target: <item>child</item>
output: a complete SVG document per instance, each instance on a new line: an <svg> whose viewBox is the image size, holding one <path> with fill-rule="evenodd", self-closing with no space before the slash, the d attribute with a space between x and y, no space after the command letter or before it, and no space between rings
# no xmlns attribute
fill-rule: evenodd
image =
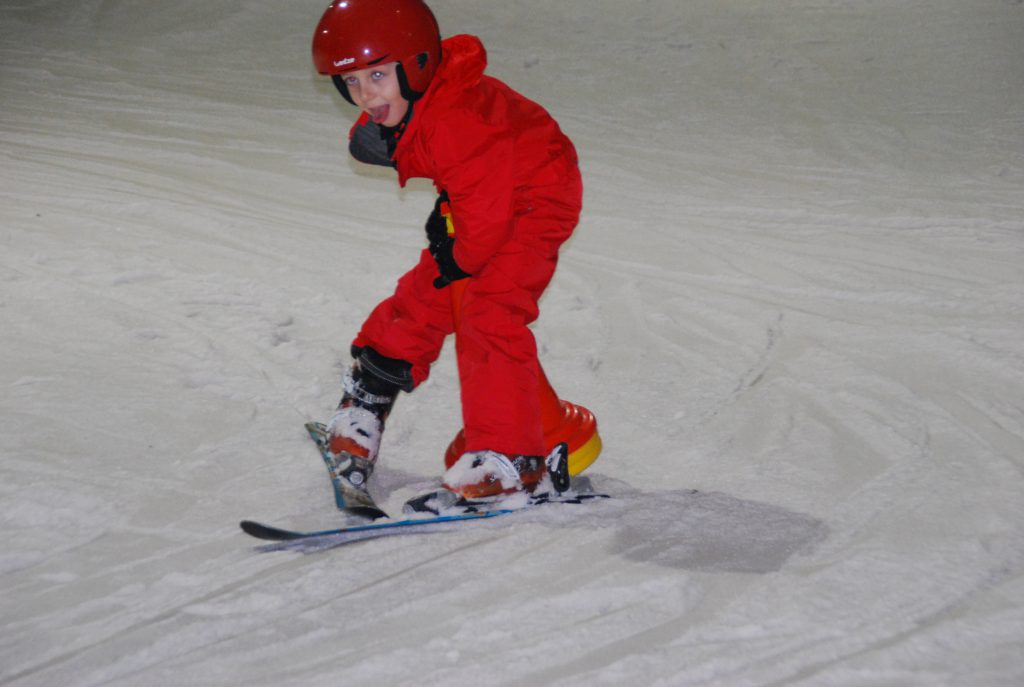
<svg viewBox="0 0 1024 687"><path fill-rule="evenodd" d="M331 453L350 485L363 490L377 458L383 427L399 391L409 392L426 379L446 337L458 328L456 347L465 434L465 454L444 474L444 487L465 498L490 498L518 492L533 492L546 478L539 392L541 377L535 340L528 326L538 317L538 300L554 274L559 248L578 223L583 191L575 148L544 109L484 73L487 54L478 38L464 34L441 40L435 16L421 0L337 0L327 8L313 36L313 61L319 73L330 75L344 98L363 110L350 135L350 151L359 161L396 167L400 186L413 176L432 179L440 195L427 224L429 246L411 270L399 279L395 293L375 307L352 344L354 362L345 379L344 395L329 426ZM461 303L453 312L452 289L462 290ZM454 226L454 238L447 233L447 221Z"/></svg>

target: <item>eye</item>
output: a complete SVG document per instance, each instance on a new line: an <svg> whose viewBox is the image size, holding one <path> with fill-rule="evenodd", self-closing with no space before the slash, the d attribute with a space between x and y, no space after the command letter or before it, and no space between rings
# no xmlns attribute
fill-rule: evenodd
<svg viewBox="0 0 1024 687"><path fill-rule="evenodd" d="M354 86L358 84L358 79L353 76L348 76L344 78L344 83L348 86Z"/></svg>
<svg viewBox="0 0 1024 687"><path fill-rule="evenodd" d="M371 76L375 80L380 80L386 77L387 75L385 72L381 71L374 71Z"/></svg>

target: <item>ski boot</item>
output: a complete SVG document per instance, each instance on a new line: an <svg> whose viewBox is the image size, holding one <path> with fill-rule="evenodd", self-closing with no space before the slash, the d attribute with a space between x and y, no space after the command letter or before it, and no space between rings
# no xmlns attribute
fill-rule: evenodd
<svg viewBox="0 0 1024 687"><path fill-rule="evenodd" d="M367 484L376 463L386 419L390 414L399 391L412 389L411 365L404 361L387 358L368 347L356 350L356 360L344 377L344 394L332 419L327 426L327 444L325 455L334 483L342 496L347 508L376 507L367 490Z"/></svg>
<svg viewBox="0 0 1024 687"><path fill-rule="evenodd" d="M566 444L562 443L556 446L547 457L520 455L511 456L491 450L466 452L445 473L442 480L444 489L452 492L465 501L477 501L498 500L522 493L534 498L547 494L565 492L569 487Z"/></svg>

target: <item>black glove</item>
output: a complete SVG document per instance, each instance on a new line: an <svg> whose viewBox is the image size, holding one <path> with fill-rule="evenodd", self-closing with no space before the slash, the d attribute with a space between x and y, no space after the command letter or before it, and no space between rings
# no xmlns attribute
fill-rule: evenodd
<svg viewBox="0 0 1024 687"><path fill-rule="evenodd" d="M434 280L434 289L440 289L469 276L469 272L464 271L455 260L452 251L455 247L455 240L451 237L445 237L442 241L430 247L430 255L434 256L434 260L437 264L437 268L441 275Z"/></svg>
<svg viewBox="0 0 1024 687"><path fill-rule="evenodd" d="M444 288L453 282L472 276L460 268L453 257L454 238L446 236L436 243L432 243L429 250L439 268L440 276L434 280L433 286L438 289Z"/></svg>
<svg viewBox="0 0 1024 687"><path fill-rule="evenodd" d="M442 205L448 203L448 197L446 191L442 191L436 201L435 206L426 223L425 228L428 241L430 245L430 250L433 255L435 247L439 245L444 240L448 238L447 221L446 217L442 213Z"/></svg>
<svg viewBox="0 0 1024 687"><path fill-rule="evenodd" d="M458 266L453 257L454 238L448 234L448 219L444 212L451 212L447 206L449 199L446 191L441 190L434 208L425 225L425 229L429 245L428 249L438 266L440 275L433 283L435 288L441 289L453 282L471 276Z"/></svg>

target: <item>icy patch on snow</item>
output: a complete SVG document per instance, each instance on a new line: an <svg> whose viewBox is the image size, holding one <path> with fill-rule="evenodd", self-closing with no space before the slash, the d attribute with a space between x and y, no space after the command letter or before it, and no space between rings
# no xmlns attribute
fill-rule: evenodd
<svg viewBox="0 0 1024 687"><path fill-rule="evenodd" d="M824 522L811 516L766 503L741 499L723 493L705 493L693 490L677 490L636 495L628 501L630 506L616 509L615 527L616 535L610 550L633 560L688 570L753 573L767 573L779 570L794 555L810 552L828 536L829 528Z"/></svg>

